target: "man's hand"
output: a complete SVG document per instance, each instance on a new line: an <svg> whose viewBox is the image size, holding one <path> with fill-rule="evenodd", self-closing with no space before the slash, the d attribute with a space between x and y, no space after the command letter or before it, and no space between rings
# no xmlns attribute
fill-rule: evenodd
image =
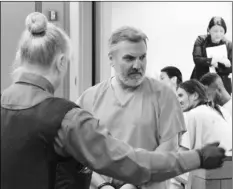
<svg viewBox="0 0 233 189"><path fill-rule="evenodd" d="M208 169L214 169L222 166L225 157L225 150L223 148L217 147L219 146L219 142L214 142L216 143L209 144L198 150L197 151L199 154L201 162L201 168Z"/></svg>
<svg viewBox="0 0 233 189"><path fill-rule="evenodd" d="M108 185L101 187L101 189L116 189L112 186Z"/></svg>
<svg viewBox="0 0 233 189"><path fill-rule="evenodd" d="M125 184L127 184L123 181L117 180L118 179L113 179L112 182L113 186L115 186L115 188L119 188L123 186Z"/></svg>
<svg viewBox="0 0 233 189"><path fill-rule="evenodd" d="M131 184L125 184L121 187L119 188L121 189L137 189L137 187Z"/></svg>

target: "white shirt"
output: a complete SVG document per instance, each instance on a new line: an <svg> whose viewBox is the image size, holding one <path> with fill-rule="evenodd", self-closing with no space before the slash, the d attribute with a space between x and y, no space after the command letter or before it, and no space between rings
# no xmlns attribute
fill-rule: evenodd
<svg viewBox="0 0 233 189"><path fill-rule="evenodd" d="M231 154L230 150L232 149L232 127L230 123L220 115L217 111L210 107L206 105L201 105L189 111L184 113L185 122L186 124L187 132L182 135L181 141L180 145L191 150L192 149L199 149L207 144L215 142L220 142L220 146L222 147L228 152L227 155ZM187 188L190 189L192 184L192 174L189 174L189 176Z"/></svg>
<svg viewBox="0 0 233 189"><path fill-rule="evenodd" d="M228 151L232 149L232 128L229 122L224 119L223 118L217 111L210 107L205 105L201 105L189 111L184 113L185 123L186 121L187 132L183 134L181 142L181 145L189 149L195 149L200 148L209 143L216 142L214 141L219 141L221 146L227 150Z"/></svg>
<svg viewBox="0 0 233 189"><path fill-rule="evenodd" d="M232 126L232 116L227 109L221 106L219 106L220 109L225 119L228 123L229 126Z"/></svg>
<svg viewBox="0 0 233 189"><path fill-rule="evenodd" d="M232 117L232 96L231 99L221 107L225 108L228 112L229 112Z"/></svg>

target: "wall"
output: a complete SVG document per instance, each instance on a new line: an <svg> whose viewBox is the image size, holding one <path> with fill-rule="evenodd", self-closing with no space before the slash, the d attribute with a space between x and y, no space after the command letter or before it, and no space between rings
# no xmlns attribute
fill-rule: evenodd
<svg viewBox="0 0 233 189"><path fill-rule="evenodd" d="M34 11L35 11L35 2L1 2L1 92L6 88L12 83L12 79L11 78L10 73L12 70L12 64L14 60L17 47L18 43L18 41L25 26L24 25L25 19L28 14Z"/></svg>
<svg viewBox="0 0 233 189"><path fill-rule="evenodd" d="M79 92L79 84L77 80L78 76L79 67L77 63L79 59L79 40L80 36L79 27L80 18L79 13L80 4L77 2L70 2L70 36L72 40L71 41L74 53L75 52L77 52L73 54L72 59L70 66L70 98L73 102L74 101L77 99Z"/></svg>
<svg viewBox="0 0 233 189"><path fill-rule="evenodd" d="M92 2L70 2L70 33L71 41L73 49L73 57L70 66L70 100L76 101L79 96L88 88L92 86L92 29Z"/></svg>
<svg viewBox="0 0 233 189"><path fill-rule="evenodd" d="M110 77L111 75L111 69L109 60L108 55L108 48L107 43L108 45L108 40L111 34L112 26L113 22L112 21L112 3L110 2L95 2L96 4L96 55L96 73L97 71L96 75L96 82L99 82L104 80Z"/></svg>
<svg viewBox="0 0 233 189"><path fill-rule="evenodd" d="M148 46L148 58L147 75L155 77L159 75L160 69L168 65L173 65L178 67L182 72L185 79L189 79L194 65L192 58L193 45L197 36L199 35L206 34L206 30L209 22L212 16L221 16L225 19L228 29L226 36L232 41L232 2L111 2L102 2L107 6L111 7L111 15L105 15L108 21L111 16L111 32L120 27L126 25L137 27L146 33L149 39ZM105 72L110 72L110 70L106 68ZM108 45L106 40L104 46Z"/></svg>
<svg viewBox="0 0 233 189"><path fill-rule="evenodd" d="M52 10L56 11L57 13L57 21L53 21L52 23L64 29L67 33L69 36L69 2L47 2L43 1L42 4L42 8L41 12L47 16L48 19L49 15L49 11ZM64 97L68 99L69 97L70 92L69 77L70 77L69 70L68 71L64 79L59 87L55 92L55 96L60 97Z"/></svg>

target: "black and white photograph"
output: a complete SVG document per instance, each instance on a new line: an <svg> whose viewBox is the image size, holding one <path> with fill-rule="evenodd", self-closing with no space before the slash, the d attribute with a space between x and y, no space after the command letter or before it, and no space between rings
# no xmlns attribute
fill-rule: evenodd
<svg viewBox="0 0 233 189"><path fill-rule="evenodd" d="M1 1L1 46L0 50L1 64L1 189L232 189L232 43L233 2L229 1Z"/></svg>

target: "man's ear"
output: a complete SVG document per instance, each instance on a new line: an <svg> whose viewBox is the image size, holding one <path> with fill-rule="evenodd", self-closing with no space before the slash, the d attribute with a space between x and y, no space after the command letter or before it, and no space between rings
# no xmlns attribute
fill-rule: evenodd
<svg viewBox="0 0 233 189"><path fill-rule="evenodd" d="M217 88L215 91L218 96L222 97L222 96L223 92L222 94L223 90L221 88Z"/></svg>
<svg viewBox="0 0 233 189"><path fill-rule="evenodd" d="M171 80L173 84L177 84L177 77L175 76L174 75L171 79Z"/></svg>
<svg viewBox="0 0 233 189"><path fill-rule="evenodd" d="M114 63L113 59L112 54L109 54L110 66L113 67L114 67Z"/></svg>
<svg viewBox="0 0 233 189"><path fill-rule="evenodd" d="M199 99L199 94L196 92L194 92L193 95L193 97L195 101Z"/></svg>

